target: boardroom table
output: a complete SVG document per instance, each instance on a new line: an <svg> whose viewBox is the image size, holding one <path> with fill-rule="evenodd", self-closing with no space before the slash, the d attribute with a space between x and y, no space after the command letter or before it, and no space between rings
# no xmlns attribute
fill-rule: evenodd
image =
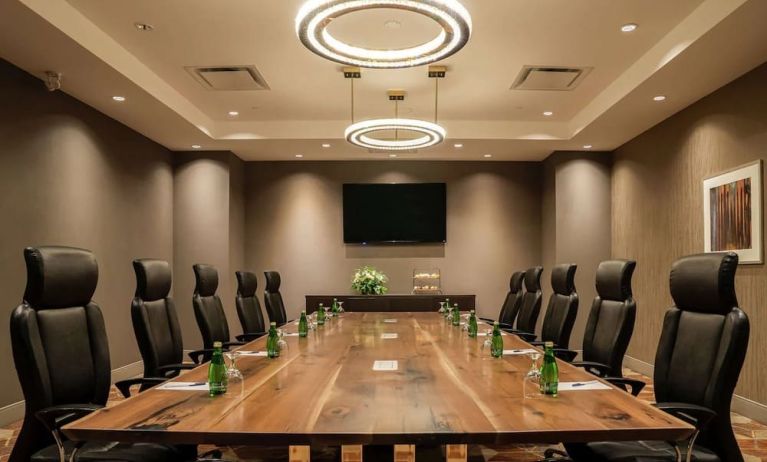
<svg viewBox="0 0 767 462"><path fill-rule="evenodd" d="M494 359L482 345L486 337L469 338L467 332L446 322L440 314L432 312L364 313L345 313L310 331L308 337L285 336L288 345L275 360L260 356L241 356L236 360L245 380L229 387L227 394L211 398L206 391L165 390L157 387L95 412L62 428L68 438L79 441L151 442L169 444L207 444L223 446L286 446L291 462L308 462L311 446L341 446L344 462L362 461L362 445L394 445L395 461L414 461L416 445L445 445L448 462L466 461L468 444L555 443L636 440L685 441L695 428L617 388L562 391L557 396L531 395L524 391L524 379L532 363L527 355L511 355ZM560 382L599 380L583 370L559 361ZM179 382L204 382L208 376L205 364L172 380ZM505 334L503 347L509 350L533 348L515 335ZM265 350L266 338L262 337L239 348L251 352ZM376 361L396 361L396 370L372 370ZM297 332L296 323L284 326L285 333ZM480 324L480 333L490 326ZM394 362L378 363L393 367Z"/></svg>

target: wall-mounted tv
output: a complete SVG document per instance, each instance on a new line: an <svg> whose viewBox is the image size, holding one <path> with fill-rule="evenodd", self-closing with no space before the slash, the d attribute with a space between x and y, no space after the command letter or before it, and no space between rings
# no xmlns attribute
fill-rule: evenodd
<svg viewBox="0 0 767 462"><path fill-rule="evenodd" d="M442 183L415 183L411 184L343 184L343 218L344 242L351 244L380 243L444 243L446 239L446 185Z"/></svg>

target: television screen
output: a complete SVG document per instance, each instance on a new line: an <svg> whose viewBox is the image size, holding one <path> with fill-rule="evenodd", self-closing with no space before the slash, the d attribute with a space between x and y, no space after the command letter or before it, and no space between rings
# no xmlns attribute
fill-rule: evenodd
<svg viewBox="0 0 767 462"><path fill-rule="evenodd" d="M446 185L442 183L422 183L418 184L343 184L343 222L345 243L433 243L446 241Z"/></svg>

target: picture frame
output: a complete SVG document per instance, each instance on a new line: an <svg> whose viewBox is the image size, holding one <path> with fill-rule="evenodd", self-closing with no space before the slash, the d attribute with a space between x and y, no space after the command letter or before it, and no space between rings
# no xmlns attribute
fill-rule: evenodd
<svg viewBox="0 0 767 462"><path fill-rule="evenodd" d="M717 174L703 180L704 247L704 252L721 252L732 251L738 254L740 264L763 264L763 238L762 159Z"/></svg>

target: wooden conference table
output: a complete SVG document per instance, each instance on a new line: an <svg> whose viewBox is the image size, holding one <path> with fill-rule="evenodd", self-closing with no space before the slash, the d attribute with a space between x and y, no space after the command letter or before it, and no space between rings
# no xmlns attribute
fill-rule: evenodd
<svg viewBox="0 0 767 462"><path fill-rule="evenodd" d="M481 347L485 337L469 338L464 330L447 324L438 313L347 313L310 332L308 338L284 337L290 346L276 359L243 355L236 361L245 378L240 386L232 386L226 395L210 398L206 392L152 389L64 426L64 432L69 439L180 444L255 445L290 445L290 461L307 461L310 445L342 445L345 460L360 460L362 444L395 445L395 460L412 460L416 444L447 444L448 461L466 460L466 444L546 443L633 440L680 441L690 436L694 428L619 389L563 391L556 397L525 398L523 378L531 366L527 355L505 356L497 360ZM596 378L582 370L559 361L560 381L590 381ZM207 381L207 366L201 366L174 380L188 382ZM504 336L505 349L523 349L531 346L512 334ZM397 360L397 371L374 371L371 366L378 360ZM241 348L248 351L265 350L266 338L260 338ZM284 326L287 332L296 332L297 325ZM397 338L382 339L382 334L397 334Z"/></svg>

